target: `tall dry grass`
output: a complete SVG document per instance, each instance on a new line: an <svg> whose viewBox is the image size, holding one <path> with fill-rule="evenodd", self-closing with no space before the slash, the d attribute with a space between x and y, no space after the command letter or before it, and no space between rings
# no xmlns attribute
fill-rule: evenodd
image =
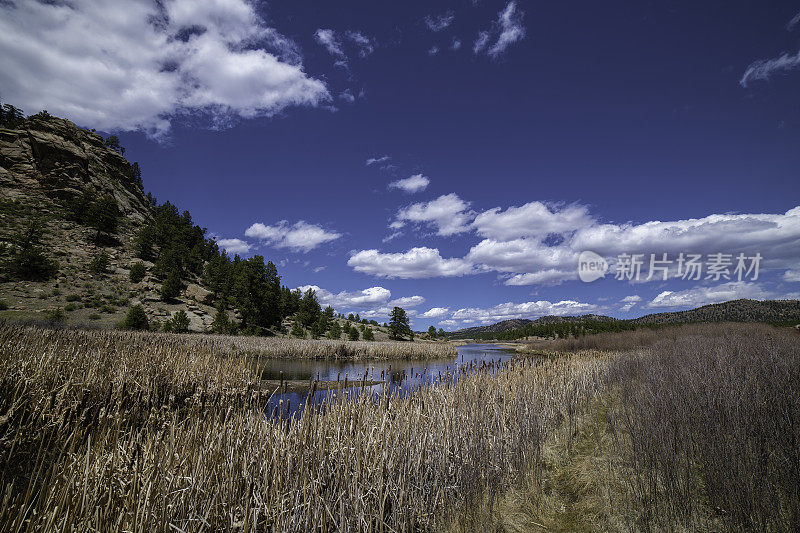
<svg viewBox="0 0 800 533"><path fill-rule="evenodd" d="M372 342L362 341L347 341L320 339L298 339L294 338L226 336L214 335L209 336L183 335L182 338L190 345L209 345L214 349L222 352L243 353L269 358L294 358L327 359L340 358L364 360L393 359L428 359L451 358L457 355L456 345L444 342L413 342L391 341Z"/></svg>
<svg viewBox="0 0 800 533"><path fill-rule="evenodd" d="M662 339L641 353L630 353L615 361L610 375L617 392L618 408L610 419L627 476L628 526L632 530L657 530L800 531L800 335L790 329L751 324L730 325L699 325L684 329L682 336Z"/></svg>
<svg viewBox="0 0 800 533"><path fill-rule="evenodd" d="M527 360L453 379L445 377L441 386L422 386L406 397L361 394L345 400L342 393L306 410L294 421L272 416L266 407L269 398L244 358L218 357L219 344L243 341L106 332L50 331L0 325L0 529L4 531L40 530L125 531L399 531L438 530L452 523L470 531L482 525L479 502L491 501L524 474L536 473L542 444L560 427L571 435L578 415L602 387L609 358L573 356L551 360Z"/></svg>

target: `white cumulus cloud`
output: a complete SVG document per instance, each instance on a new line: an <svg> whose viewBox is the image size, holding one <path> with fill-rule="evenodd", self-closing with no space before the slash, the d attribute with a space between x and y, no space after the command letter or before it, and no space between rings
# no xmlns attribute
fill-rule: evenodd
<svg viewBox="0 0 800 533"><path fill-rule="evenodd" d="M597 310L597 305L571 300L566 300L555 302L544 300L535 301L519 303L508 302L487 308L462 308L453 313L452 318L461 322L476 321L486 324L510 319L535 318L543 316L554 315L558 316L584 314Z"/></svg>
<svg viewBox="0 0 800 533"><path fill-rule="evenodd" d="M679 291L663 291L646 305L650 308L691 308L743 298L747 299L762 300L779 297L779 295L765 289L761 285L751 282L740 282L736 281L712 286L699 286Z"/></svg>
<svg viewBox="0 0 800 533"><path fill-rule="evenodd" d="M192 114L206 115L214 127L228 126L232 120L274 115L289 106L316 106L331 99L324 83L305 74L296 44L263 22L247 0L130 0L123 3L110 0L72 0L68 2L0 2L0 47L3 51L3 66L0 73L3 100L31 112L46 109L54 115L66 117L81 125L108 131L144 131L155 139L167 136L174 118Z"/></svg>
<svg viewBox="0 0 800 533"><path fill-rule="evenodd" d="M382 253L375 249L363 250L354 253L348 261L348 265L356 271L380 277L410 279L437 277L454 277L474 273L472 266L469 262L459 258L446 259L441 256L439 250L425 247L417 247L401 253Z"/></svg>
<svg viewBox="0 0 800 533"><path fill-rule="evenodd" d="M642 297L638 295L631 295L624 297L621 301L622 305L621 310L625 312L629 311L642 300Z"/></svg>
<svg viewBox="0 0 800 533"><path fill-rule="evenodd" d="M449 312L449 308L434 307L430 309L421 315L420 314L420 318L440 318L446 316Z"/></svg>
<svg viewBox="0 0 800 533"><path fill-rule="evenodd" d="M220 239L216 241L219 247L225 250L230 254L241 254L249 252L252 247L252 245L240 239L236 238L232 238L228 239Z"/></svg>
<svg viewBox="0 0 800 533"><path fill-rule="evenodd" d="M391 189L399 189L409 193L413 193L422 191L426 189L430 182L429 178L421 174L416 174L407 178L394 181L390 183L388 187Z"/></svg>
<svg viewBox="0 0 800 533"><path fill-rule="evenodd" d="M394 306L398 306L407 309L410 316L416 314L413 310L408 310L425 302L425 298L417 295L392 299L390 290L380 286L376 286L357 291L342 291L335 293L315 285L305 285L297 288L304 292L309 289L314 290L320 303L323 307L329 305L339 312L345 313L358 312L362 318L372 318L388 316Z"/></svg>
<svg viewBox="0 0 800 533"><path fill-rule="evenodd" d="M340 233L329 231L317 225L300 220L291 226L287 220L283 220L271 226L260 223L256 223L250 226L245 232L246 237L256 238L277 248L287 248L293 251L307 252L323 244L337 239L341 237Z"/></svg>
<svg viewBox="0 0 800 533"><path fill-rule="evenodd" d="M394 221L390 227L395 230L402 227L408 222L422 224L436 229L437 234L441 236L449 236L468 231L471 220L474 214L469 210L469 204L461 199L454 193L443 195L432 201L413 204L401 209L397 214Z"/></svg>
<svg viewBox="0 0 800 533"><path fill-rule="evenodd" d="M594 220L590 215L586 206L576 204L563 207L553 206L537 201L533 201L518 207L510 207L504 210L498 207L481 212L475 219L473 223L478 234L495 239L509 240L524 237L534 237L543 239L552 234L566 234L593 224Z"/></svg>

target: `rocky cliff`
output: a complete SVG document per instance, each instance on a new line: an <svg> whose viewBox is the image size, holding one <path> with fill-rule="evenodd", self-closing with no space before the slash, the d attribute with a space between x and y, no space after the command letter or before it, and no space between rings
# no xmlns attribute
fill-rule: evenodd
<svg viewBox="0 0 800 533"><path fill-rule="evenodd" d="M101 195L108 194L114 197L125 220L134 223L144 221L150 214L141 186L134 178L132 165L117 151L108 147L101 136L93 132L79 128L68 120L51 117L47 118L30 117L20 129L0 129L0 193L3 198L62 204L90 189Z"/></svg>
<svg viewBox="0 0 800 533"><path fill-rule="evenodd" d="M133 252L133 241L144 222L152 218L152 210L131 163L123 157L121 148L111 148L99 134L78 127L70 121L41 114L26 119L13 128L0 128L0 266L5 264L17 238L33 217L42 226L42 247L48 258L58 263L58 273L46 281L24 281L0 274L0 319L42 322L59 315L67 324L112 327L121 320L130 305L141 304L151 321L163 322L180 309L188 313L193 331L202 331L210 326L214 310L208 303L208 291L199 286L196 279L187 279L185 291L176 299L164 303L159 294L161 282L148 274L138 284L130 281L130 266L139 260ZM99 243L93 238L95 230L74 220L70 213L69 203L87 192L93 193L95 197L113 196L121 216L119 226L110 240ZM92 261L103 253L109 258L108 266L101 273L91 269ZM143 261L148 270L153 264Z"/></svg>

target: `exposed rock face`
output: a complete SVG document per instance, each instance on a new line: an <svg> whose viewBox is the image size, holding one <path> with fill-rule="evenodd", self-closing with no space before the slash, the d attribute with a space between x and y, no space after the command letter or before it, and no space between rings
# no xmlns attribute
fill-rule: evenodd
<svg viewBox="0 0 800 533"><path fill-rule="evenodd" d="M0 193L5 198L28 198L33 199L37 196L54 200L66 200L79 195L85 190L92 189L98 193L111 195L116 199L122 215L129 221L140 222L150 216L143 192L134 179L131 165L121 154L105 145L102 137L95 133L81 129L67 119L51 118L29 118L21 129L0 129Z"/></svg>
<svg viewBox="0 0 800 533"><path fill-rule="evenodd" d="M213 293L197 284L191 282L187 287L185 291L186 297L194 300L198 302L208 304L212 303L213 299Z"/></svg>

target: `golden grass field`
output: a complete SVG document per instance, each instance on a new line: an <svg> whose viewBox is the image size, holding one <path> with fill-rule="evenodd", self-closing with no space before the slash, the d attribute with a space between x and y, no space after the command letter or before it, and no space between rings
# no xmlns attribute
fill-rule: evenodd
<svg viewBox="0 0 800 533"><path fill-rule="evenodd" d="M263 390L248 358L232 354L257 352L262 340L254 339L35 329L0 324L0 462L1 474L0 531L537 531L742 530L792 531L800 522L798 483L800 420L796 332L763 327L696 327L660 345L623 353L590 351L549 357L529 357L430 386L426 384L407 396L339 394L304 410L297 420L275 418L266 406L271 392ZM722 476L723 464L736 472Z"/></svg>

